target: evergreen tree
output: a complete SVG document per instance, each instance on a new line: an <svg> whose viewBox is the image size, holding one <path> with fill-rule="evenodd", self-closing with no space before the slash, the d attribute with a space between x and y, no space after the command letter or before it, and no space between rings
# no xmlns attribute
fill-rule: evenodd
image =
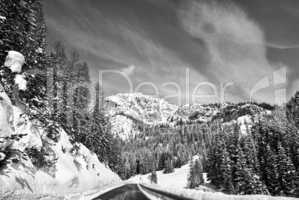
<svg viewBox="0 0 299 200"><path fill-rule="evenodd" d="M155 170L154 169L151 173L150 178L151 183L153 183L157 184L158 180L157 179L157 174Z"/></svg>
<svg viewBox="0 0 299 200"><path fill-rule="evenodd" d="M266 186L265 185L262 181L259 175L260 174L260 170L259 163L257 159L257 150L253 139L250 134L249 136L242 137L241 145L243 145L242 149L246 162L245 168L243 169L247 178L246 179L246 185L245 194L269 194L269 191L268 191Z"/></svg>
<svg viewBox="0 0 299 200"><path fill-rule="evenodd" d="M284 193L286 195L294 195L296 187L295 185L295 181L296 173L295 168L289 157L287 155L285 150L279 142L278 147L278 156L277 154L278 169L279 175L278 179L280 187L280 191Z"/></svg>
<svg viewBox="0 0 299 200"><path fill-rule="evenodd" d="M232 163L230 159L229 155L226 149L225 147L222 152L220 162L220 166L219 166L221 174L223 181L222 183L224 191L228 193L234 193L234 189L232 179Z"/></svg>
<svg viewBox="0 0 299 200"><path fill-rule="evenodd" d="M95 106L94 106L92 115L90 121L90 129L87 133L86 137L87 143L86 145L91 148L91 150L95 152L100 160L100 161L104 161L108 162L109 158L109 154L111 153L112 137L110 132L108 119L104 116L103 111L100 110L99 105L99 92L100 94L99 84L96 84L95 88L96 98Z"/></svg>
<svg viewBox="0 0 299 200"><path fill-rule="evenodd" d="M45 100L46 90L46 70L49 65L50 59L46 53L45 24L43 16L42 7L40 0L10 0L8 1L0 1L0 16L4 17L4 19L0 21L0 63L4 63L7 51L12 50L17 51L23 54L26 60L22 73L26 77L27 83L27 90L18 92L18 98L24 103L31 107L40 107L44 105L42 100ZM12 87L6 84L5 87L6 93L14 100L12 93Z"/></svg>
<svg viewBox="0 0 299 200"><path fill-rule="evenodd" d="M272 195L277 195L280 193L279 188L278 177L278 173L277 160L276 156L269 145L267 145L264 153L264 157L263 159L264 161L263 166L262 164L264 170L262 171L263 177L263 179L269 191Z"/></svg>
<svg viewBox="0 0 299 200"><path fill-rule="evenodd" d="M173 162L170 156L165 160L165 167L163 173L167 174L168 173L172 173L174 171Z"/></svg>
<svg viewBox="0 0 299 200"><path fill-rule="evenodd" d="M260 172L260 168L259 163L257 157L257 148L255 144L254 140L250 134L249 136L242 137L241 145L243 146L242 150L243 150L246 161L246 167L250 169L255 173L259 174Z"/></svg>
<svg viewBox="0 0 299 200"><path fill-rule="evenodd" d="M299 92L297 92L293 98L287 103L286 108L287 108L286 111L288 120L295 123L296 127L299 128Z"/></svg>
<svg viewBox="0 0 299 200"><path fill-rule="evenodd" d="M237 145L237 154L235 157L235 161L233 164L233 180L235 191L238 194L244 194L246 193L247 179L246 164L246 160L243 152L238 143Z"/></svg>
<svg viewBox="0 0 299 200"><path fill-rule="evenodd" d="M221 188L228 192L232 192L233 185L232 184L232 163L228 153L224 138L224 135L220 134L216 134L214 142L213 140L213 148L210 149L208 156L208 163L206 167L207 168L208 176L211 181L216 187Z"/></svg>
<svg viewBox="0 0 299 200"><path fill-rule="evenodd" d="M88 85L89 81L90 81L89 76L89 71L88 67L86 63L81 63L77 65L77 69L75 72L74 81L77 83L72 87L74 87L73 102L72 109L73 113L72 118L73 118L73 122L72 126L73 130L72 132L76 139L75 140L83 143L86 138L84 135L89 132L88 131L88 122L90 118L88 111L88 107L90 96Z"/></svg>
<svg viewBox="0 0 299 200"><path fill-rule="evenodd" d="M200 159L196 159L193 163L193 159L191 159L190 166L189 174L188 179L188 188L192 188L191 189L195 188L204 183L202 173L203 173L203 169L201 164L199 160Z"/></svg>

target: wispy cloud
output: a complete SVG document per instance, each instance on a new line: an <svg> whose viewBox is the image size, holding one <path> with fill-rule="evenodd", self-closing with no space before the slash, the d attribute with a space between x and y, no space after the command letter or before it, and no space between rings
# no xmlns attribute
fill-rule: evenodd
<svg viewBox="0 0 299 200"><path fill-rule="evenodd" d="M50 38L64 41L68 47L79 49L83 59L87 60L94 72L90 74L97 79L97 71L104 69L120 70L130 77L135 86L143 82L151 82L156 85L162 97L175 92L177 88L163 87L164 82L174 82L179 85L184 99L200 82L208 81L216 85L217 90L221 90L221 84L228 82L235 82L234 86L230 87L227 96L228 100L238 101L248 99L250 91L259 80L271 75L274 70L278 68L278 64L268 61L268 47L284 49L289 48L297 48L298 45L287 46L266 42L263 29L238 6L230 1L206 0L176 0L174 5L173 0L166 0L162 2L157 0L129 0L125 3L121 0L82 1L78 0L53 0L54 3L48 1L47 22ZM109 95L115 92L125 92L126 88L123 80L112 78L107 80L109 85L107 94ZM271 92L260 92L258 99L266 101L272 101ZM186 87L186 69L190 69L189 88Z"/></svg>
<svg viewBox="0 0 299 200"><path fill-rule="evenodd" d="M221 2L221 1L202 0L200 1L190 1L189 5L183 7L179 15L183 27L192 37L202 39L207 45L211 56L210 59L209 68L218 78L219 82L233 81L237 87L243 91L247 97L257 81L272 73L274 67L268 60L266 54L266 43L263 31L254 21L250 19L244 11L230 1ZM265 96L261 99L271 100L271 96Z"/></svg>

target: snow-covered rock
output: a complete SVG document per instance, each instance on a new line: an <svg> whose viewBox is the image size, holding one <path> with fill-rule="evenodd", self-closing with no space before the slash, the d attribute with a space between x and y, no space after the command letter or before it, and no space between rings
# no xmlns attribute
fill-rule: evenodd
<svg viewBox="0 0 299 200"><path fill-rule="evenodd" d="M119 94L112 96L107 97L105 100L105 104L107 108L109 117L110 117L112 126L112 132L117 135L124 139L134 135L139 134L138 125L157 125L161 124L168 123L168 118L177 110L177 106L170 104L162 99L149 96L138 93L133 93L129 94Z"/></svg>
<svg viewBox="0 0 299 200"><path fill-rule="evenodd" d="M222 105L220 104L215 104L199 105L201 104L179 106L172 105L162 99L156 98L138 93L133 93L129 94L119 94L105 98L106 104L112 127L112 132L120 137L124 140L137 135L141 133L143 129L139 128L143 126L153 126L174 127L183 125L200 124L208 123L218 119L224 126L239 125L241 134L244 135L248 134L254 123L257 122L260 117L271 114L271 111L264 108L258 104L252 103L243 103L237 104L227 103Z"/></svg>
<svg viewBox="0 0 299 200"><path fill-rule="evenodd" d="M18 74L16 75L14 80L16 85L18 86L19 90L21 90L25 91L27 88L27 82L24 75L22 74Z"/></svg>
<svg viewBox="0 0 299 200"><path fill-rule="evenodd" d="M8 52L4 65L6 67L10 68L12 72L19 73L22 71L22 66L24 65L25 61L25 57L19 52L11 50L11 51Z"/></svg>
<svg viewBox="0 0 299 200"><path fill-rule="evenodd" d="M39 47L39 48L36 49L36 52L41 54L42 53L45 51L43 49Z"/></svg>
<svg viewBox="0 0 299 200"><path fill-rule="evenodd" d="M247 135L251 129L253 124L253 121L251 116L249 115L245 115L243 116L242 116L237 119L237 123L240 128L240 131L242 135Z"/></svg>
<svg viewBox="0 0 299 200"><path fill-rule="evenodd" d="M98 160L96 155L80 143L72 144L69 137L65 131L61 129L59 131L60 136L57 142L49 139L45 130L38 121L29 119L19 108L14 106L2 96L6 94L2 92L0 95L0 152L2 161L0 168L0 178L1 192L10 191L18 191L39 193L57 194L62 195L81 192L113 184L120 181L120 178L106 166ZM43 158L38 157L36 158L27 150L36 150L33 152L40 152L43 148ZM37 163L42 162L47 162L51 162L50 166L46 165L38 166Z"/></svg>
<svg viewBox="0 0 299 200"><path fill-rule="evenodd" d="M211 121L215 115L216 116L219 113L220 109L219 105L202 105L197 104L193 105L185 105L178 108L178 109L170 119L169 117L169 122L174 125L176 125L179 123L189 124L192 123L205 123Z"/></svg>
<svg viewBox="0 0 299 200"><path fill-rule="evenodd" d="M5 16L1 16L0 14L0 21L5 21L6 19L6 17Z"/></svg>

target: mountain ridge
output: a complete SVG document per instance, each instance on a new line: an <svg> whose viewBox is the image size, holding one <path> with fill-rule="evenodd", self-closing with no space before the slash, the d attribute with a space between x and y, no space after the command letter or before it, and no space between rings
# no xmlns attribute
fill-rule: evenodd
<svg viewBox="0 0 299 200"><path fill-rule="evenodd" d="M258 117L270 114L274 107L265 103L261 104L251 102L237 103L239 104L227 103L222 105L217 103L213 104L198 104L178 106L168 103L165 99L154 97L140 93L121 93L111 96L105 98L105 108L110 111L107 114L110 118L113 133L123 139L140 134L142 132L137 128L140 126L168 126L173 127L185 125L209 123L215 120L219 120L224 124L237 123L244 131L246 126L257 121Z"/></svg>

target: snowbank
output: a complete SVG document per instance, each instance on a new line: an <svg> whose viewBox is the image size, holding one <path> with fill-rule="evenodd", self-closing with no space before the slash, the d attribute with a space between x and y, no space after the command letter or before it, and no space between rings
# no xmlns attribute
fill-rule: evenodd
<svg viewBox="0 0 299 200"><path fill-rule="evenodd" d="M20 52L14 51L10 50L12 51L9 51L5 61L4 66L10 68L12 72L21 73L22 69L22 65L23 66L25 62L25 58L24 57Z"/></svg>
<svg viewBox="0 0 299 200"><path fill-rule="evenodd" d="M176 188L180 189L185 188L187 187L187 183L190 167L190 163L189 163L185 165L184 165L180 168L176 168L175 167L174 172L166 174L163 173L163 170L155 172L157 173L157 185L172 188ZM150 178L149 178L151 174L150 173L148 174L135 176L129 179L128 182L138 183L147 184L151 184ZM206 183L208 181L205 173L203 175ZM200 158L198 156L194 156L193 159L194 161Z"/></svg>
<svg viewBox="0 0 299 200"><path fill-rule="evenodd" d="M187 179L189 172L189 164L188 164L186 165L185 165L180 168L176 168L173 173L165 174L164 175L163 170L161 171L157 171L157 185L162 186L166 186L172 188L183 188L187 187ZM128 182L138 183L147 184L151 184L150 178L150 174L147 174L143 175L138 175L133 177L128 180Z"/></svg>
<svg viewBox="0 0 299 200"><path fill-rule="evenodd" d="M206 192L198 190L191 189L173 188L166 186L151 185L145 184L145 186L155 189L159 191L162 191L177 195L183 198L189 199L206 200L295 200L298 198L284 197L277 197L261 195L230 195L224 194L220 192Z"/></svg>

